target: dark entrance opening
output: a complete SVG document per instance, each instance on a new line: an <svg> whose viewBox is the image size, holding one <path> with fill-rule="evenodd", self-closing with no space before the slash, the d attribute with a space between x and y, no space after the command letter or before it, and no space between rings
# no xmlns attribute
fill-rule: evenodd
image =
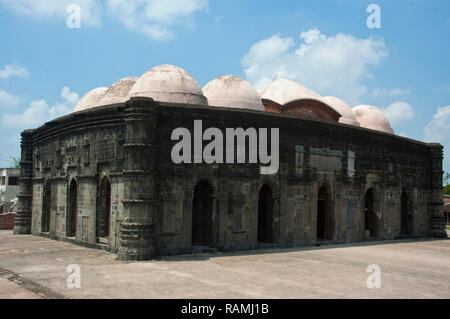
<svg viewBox="0 0 450 319"><path fill-rule="evenodd" d="M67 236L70 237L76 237L77 223L77 183L74 178L70 184L69 191L68 212L68 217Z"/></svg>
<svg viewBox="0 0 450 319"><path fill-rule="evenodd" d="M376 232L376 215L374 211L374 193L372 189L372 188L368 190L367 191L365 195L365 231L366 233L365 237L373 237L377 235Z"/></svg>
<svg viewBox="0 0 450 319"><path fill-rule="evenodd" d="M319 191L318 195L317 210L317 239L322 240L328 240L329 238L328 227L329 229L329 200L328 191L325 185Z"/></svg>
<svg viewBox="0 0 450 319"><path fill-rule="evenodd" d="M262 187L259 193L258 210L258 223L257 238L258 242L265 243L273 243L273 224L274 220L273 215L273 196L271 188L266 184L262 186Z"/></svg>
<svg viewBox="0 0 450 319"><path fill-rule="evenodd" d="M110 219L111 197L111 185L108 178L104 177L101 182L100 187L97 215L97 237L108 237L110 233Z"/></svg>
<svg viewBox="0 0 450 319"><path fill-rule="evenodd" d="M49 232L50 226L50 220L51 200L51 182L47 180L44 187L43 203L42 210L42 223L41 228L42 226L42 232L45 233Z"/></svg>
<svg viewBox="0 0 450 319"><path fill-rule="evenodd" d="M408 199L407 195L405 191L403 191L401 197L401 234L409 234L408 215Z"/></svg>
<svg viewBox="0 0 450 319"><path fill-rule="evenodd" d="M192 245L197 246L212 246L212 225L213 203L213 189L207 181L201 181L194 187L194 193L192 215Z"/></svg>

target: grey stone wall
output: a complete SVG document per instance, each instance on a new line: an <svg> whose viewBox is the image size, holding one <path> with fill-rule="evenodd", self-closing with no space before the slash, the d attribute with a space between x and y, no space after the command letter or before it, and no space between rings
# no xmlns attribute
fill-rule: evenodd
<svg viewBox="0 0 450 319"><path fill-rule="evenodd" d="M60 118L27 133L22 142L22 161L30 164L22 169L19 223L15 233L27 233L27 214L32 214L28 232L42 236L42 213L45 181L51 181L50 237L118 252L119 258L126 260L149 259L159 255L189 252L192 248L192 212L194 189L199 181L206 180L213 190L212 233L212 247L223 250L253 249L260 246L257 239L259 191L263 185L268 184L273 194L273 241L278 246L313 245L317 243L317 210L319 190L325 185L329 192L328 204L330 217L328 242L342 243L365 240L364 213L366 190L373 189L378 238L393 239L401 236L401 195L404 190L408 198L408 213L409 236L442 236L444 229L442 206L442 147L437 144L427 144L397 136L351 126L296 118L292 116L235 109L156 103L149 99L132 99L125 104L101 107ZM173 164L170 155L172 147L176 142L171 140L171 133L175 128L184 127L193 131L193 121L203 119L203 129L216 126L224 132L226 128L280 128L280 168L275 175L260 175L259 164ZM99 243L96 232L96 216L100 182L105 175L111 183L111 204L110 235L107 243ZM77 234L75 239L67 239L68 185L73 178L78 182L78 203Z"/></svg>
<svg viewBox="0 0 450 319"><path fill-rule="evenodd" d="M103 110L97 118L93 117L89 119L95 121L89 126L85 120L84 113L77 116L70 115L45 125L39 129L31 131L32 139L32 211L31 234L42 235L56 239L73 241L79 244L117 251L119 244L119 238L117 219L121 223L123 207L123 182L122 175L124 132L123 122L118 113L113 116L107 111ZM96 220L98 189L101 180L105 175L111 183L111 230L108 245L99 245L96 230ZM67 234L68 222L68 190L71 179L77 180L77 196L78 212L76 237L69 240ZM48 181L51 188L50 220L48 233L43 233L42 220L44 206L45 186Z"/></svg>

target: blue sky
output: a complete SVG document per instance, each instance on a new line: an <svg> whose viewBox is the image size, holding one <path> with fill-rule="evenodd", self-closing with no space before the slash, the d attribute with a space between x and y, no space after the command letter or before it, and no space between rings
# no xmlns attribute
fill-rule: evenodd
<svg viewBox="0 0 450 319"><path fill-rule="evenodd" d="M11 157L20 155L19 140L20 131L38 126L46 121L71 111L79 98L91 89L101 86L109 86L117 80L127 76L139 76L149 69L160 64L172 64L182 67L194 76L201 86L219 75L232 74L245 78L258 88L277 77L288 77L324 96L333 95L342 98L352 107L358 104L375 105L386 112L396 133L418 140L439 142L450 149L450 2L446 0L400 0L378 1L343 0L278 1L254 0L108 0L0 0L0 147L0 166L9 166ZM72 3L79 4L81 9L81 28L67 28L67 6ZM381 28L368 28L366 22L370 14L366 12L367 6L373 3L379 5L381 12ZM450 172L450 153L444 161L444 169Z"/></svg>

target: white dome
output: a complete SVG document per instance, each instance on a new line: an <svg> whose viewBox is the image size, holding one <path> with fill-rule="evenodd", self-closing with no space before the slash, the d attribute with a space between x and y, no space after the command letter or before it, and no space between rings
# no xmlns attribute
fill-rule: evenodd
<svg viewBox="0 0 450 319"><path fill-rule="evenodd" d="M90 91L81 98L77 104L75 108L74 112L76 112L88 109L96 106L99 102L105 95L108 88L104 87L100 87Z"/></svg>
<svg viewBox="0 0 450 319"><path fill-rule="evenodd" d="M373 106L367 105L357 105L352 110L357 120L360 124L360 126L366 128L380 131L393 134L394 132L390 125L389 121L382 111Z"/></svg>
<svg viewBox="0 0 450 319"><path fill-rule="evenodd" d="M258 92L253 88L251 84L239 77L231 75L227 75L215 79L206 84L203 89L204 94L207 98L210 106L216 106L236 108L242 108L263 111L265 110Z"/></svg>
<svg viewBox="0 0 450 319"><path fill-rule="evenodd" d="M149 97L156 101L189 104L208 105L208 102L196 80L191 75L181 68L171 65L162 65L155 67L143 74L137 81L128 94L127 99L131 97Z"/></svg>
<svg viewBox="0 0 450 319"><path fill-rule="evenodd" d="M105 96L99 101L98 106L104 105L108 105L113 104L126 102L126 98L130 91L132 87L138 79L137 77L127 77L119 80L112 85L106 92Z"/></svg>
<svg viewBox="0 0 450 319"><path fill-rule="evenodd" d="M322 98L339 113L342 115L339 120L339 123L347 124L356 126L360 126L359 122L357 121L355 116L351 108L342 100L336 97L331 96L327 96Z"/></svg>
<svg viewBox="0 0 450 319"><path fill-rule="evenodd" d="M309 99L310 100L315 100L328 105L321 96L314 92L308 89L293 81L285 79L278 79L266 85L259 93L262 99L270 100L279 104L280 105L284 105L297 100Z"/></svg>

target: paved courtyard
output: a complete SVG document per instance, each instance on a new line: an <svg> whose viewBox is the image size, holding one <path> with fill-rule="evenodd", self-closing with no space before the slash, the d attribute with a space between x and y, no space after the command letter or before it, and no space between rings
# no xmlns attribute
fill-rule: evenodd
<svg viewBox="0 0 450 319"><path fill-rule="evenodd" d="M0 231L0 299L7 298L450 298L450 240L403 240L289 249L276 249L230 253L218 253L164 257L159 260L142 262L125 262L116 260L116 255L104 251L80 247L72 244L28 235L16 236L10 231ZM371 274L366 271L369 264L377 264L381 271L381 288L367 289L366 279ZM66 270L71 263L80 266L81 288L68 288L66 281L70 274Z"/></svg>

